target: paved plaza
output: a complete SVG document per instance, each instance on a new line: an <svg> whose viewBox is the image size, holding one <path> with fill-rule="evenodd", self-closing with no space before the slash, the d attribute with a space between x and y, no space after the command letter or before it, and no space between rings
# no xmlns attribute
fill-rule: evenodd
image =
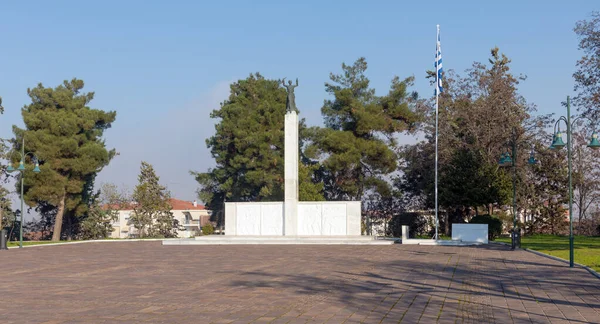
<svg viewBox="0 0 600 324"><path fill-rule="evenodd" d="M400 245L380 246L243 245L236 246L162 246L160 242L111 242L38 247L0 251L0 323L302 323L569 323L600 323L600 280L581 268L570 269L563 263L522 251L511 251L500 245L471 247L415 246Z"/></svg>

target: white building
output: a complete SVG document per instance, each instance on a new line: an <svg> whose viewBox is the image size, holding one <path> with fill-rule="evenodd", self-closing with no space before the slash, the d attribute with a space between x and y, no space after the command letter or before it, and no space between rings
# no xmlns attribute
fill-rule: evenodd
<svg viewBox="0 0 600 324"><path fill-rule="evenodd" d="M197 230L209 222L210 213L203 205L198 205L196 201L192 202L171 198L170 203L174 217L179 222L178 237L183 238L187 238L195 235ZM130 222L130 217L133 211L133 208L127 208L118 211L118 218L113 224L113 231L111 234L111 238L129 238L136 237L137 231L133 223Z"/></svg>

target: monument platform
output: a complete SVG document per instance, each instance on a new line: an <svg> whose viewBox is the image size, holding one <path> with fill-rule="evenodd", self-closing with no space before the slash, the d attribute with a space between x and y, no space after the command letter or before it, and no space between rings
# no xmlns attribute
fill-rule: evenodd
<svg viewBox="0 0 600 324"><path fill-rule="evenodd" d="M275 245L305 244L311 245L390 245L396 243L397 240L381 239L377 239L371 236L243 236L212 235L186 239L172 240L164 240L161 245L253 245L251 244L262 245L266 244Z"/></svg>

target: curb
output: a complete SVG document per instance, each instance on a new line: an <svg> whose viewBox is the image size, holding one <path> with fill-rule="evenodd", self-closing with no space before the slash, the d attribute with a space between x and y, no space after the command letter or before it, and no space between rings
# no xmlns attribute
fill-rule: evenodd
<svg viewBox="0 0 600 324"><path fill-rule="evenodd" d="M136 242L153 241L176 240L180 238L161 239L159 238L153 238L151 239L124 239L120 240L116 239L112 240L88 240L68 242L50 243L44 244L28 245L24 245L23 248L29 248L49 246L66 245L74 244L93 243L109 243L115 242L113 243L126 242ZM12 246L7 249L19 249L19 246Z"/></svg>
<svg viewBox="0 0 600 324"><path fill-rule="evenodd" d="M569 264L569 261L568 261L564 259L560 258L550 255L537 251L526 248L525 251L527 251L537 255L545 257L558 261ZM599 279L600 279L600 274L594 270L587 266L574 262L574 266L575 265L584 269Z"/></svg>
<svg viewBox="0 0 600 324"><path fill-rule="evenodd" d="M489 243L495 244L502 245L510 247L511 245L507 243L495 241L489 241Z"/></svg>

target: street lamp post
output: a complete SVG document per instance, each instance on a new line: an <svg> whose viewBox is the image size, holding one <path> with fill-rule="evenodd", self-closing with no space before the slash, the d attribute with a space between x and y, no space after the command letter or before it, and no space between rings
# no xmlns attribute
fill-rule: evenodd
<svg viewBox="0 0 600 324"><path fill-rule="evenodd" d="M31 152L25 153L24 149L25 145L24 137L23 135L22 141L21 152L16 151L12 153L18 153L21 157L19 165L16 169L12 166L12 162L8 162L7 172L21 171L20 184L20 191L21 204L20 219L19 248L23 248L23 233L24 211L24 180L25 162L25 158L28 154L32 157L32 161L36 164L32 172L39 173L40 171L38 158Z"/></svg>
<svg viewBox="0 0 600 324"><path fill-rule="evenodd" d="M567 129L567 158L568 162L569 204L569 261L570 267L574 267L574 247L573 224L573 212L572 208L573 202L572 171L572 129L578 119L582 119L582 117L577 117L571 122L570 107L570 97L567 95L567 117L562 116L557 120L554 126L554 136L553 141L550 147L552 149L560 149L565 146L565 144L562 139L559 122L561 121L565 122ZM600 148L600 143L596 131L593 131L591 140L587 147L594 149ZM557 130L557 125L559 126L558 131Z"/></svg>
<svg viewBox="0 0 600 324"><path fill-rule="evenodd" d="M516 132L514 128L513 128L511 141L510 145L512 149L512 155L507 152L501 155L499 162L499 166L506 167L511 166L513 171L513 204L512 208L513 220L513 228L511 236L511 250L514 250L520 246L516 238L518 228L517 225L517 217L516 188L516 174L517 152L517 144ZM536 164L534 152L532 147L528 161L528 164Z"/></svg>

